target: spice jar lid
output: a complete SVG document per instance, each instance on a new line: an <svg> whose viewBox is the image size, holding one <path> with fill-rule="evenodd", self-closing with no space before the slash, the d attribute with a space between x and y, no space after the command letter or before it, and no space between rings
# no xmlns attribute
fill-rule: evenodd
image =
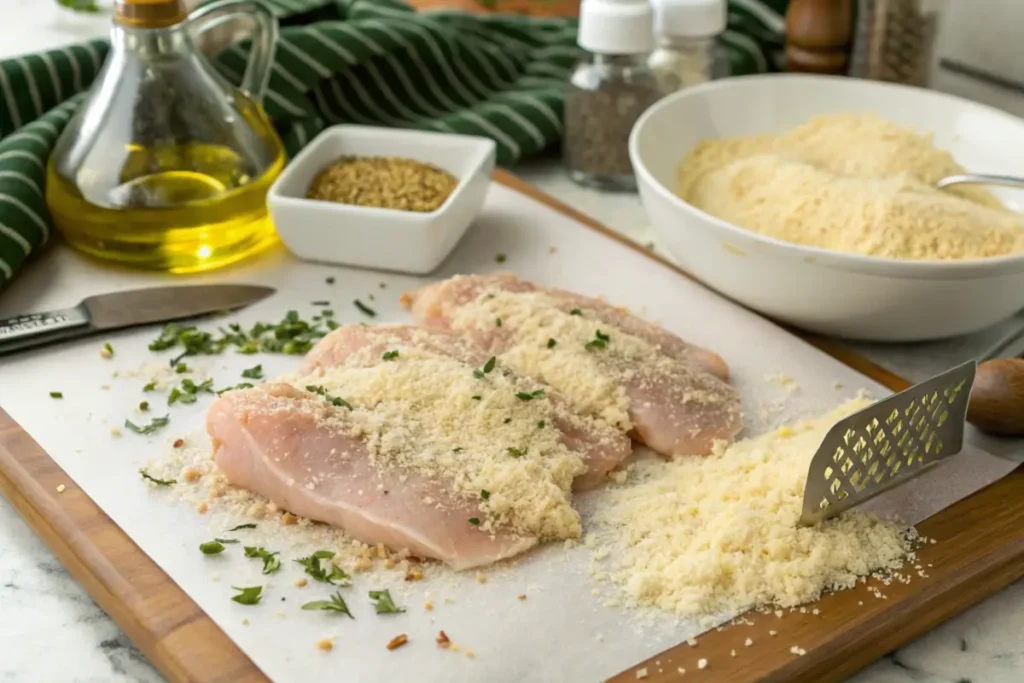
<svg viewBox="0 0 1024 683"><path fill-rule="evenodd" d="M653 23L653 12L648 0L583 0L580 9L577 43L588 52L617 55L640 54L651 51L654 46Z"/></svg>
<svg viewBox="0 0 1024 683"><path fill-rule="evenodd" d="M682 37L708 37L716 35L725 30L727 23L727 0L654 0L654 29L657 36Z"/></svg>

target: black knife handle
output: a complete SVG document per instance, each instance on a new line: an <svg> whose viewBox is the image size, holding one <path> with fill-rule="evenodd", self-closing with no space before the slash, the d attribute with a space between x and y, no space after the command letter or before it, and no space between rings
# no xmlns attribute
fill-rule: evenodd
<svg viewBox="0 0 1024 683"><path fill-rule="evenodd" d="M0 355L20 350L48 344L60 340L65 340L90 334L95 331L90 324L88 316L82 307L77 307L49 312L28 314L0 320Z"/></svg>

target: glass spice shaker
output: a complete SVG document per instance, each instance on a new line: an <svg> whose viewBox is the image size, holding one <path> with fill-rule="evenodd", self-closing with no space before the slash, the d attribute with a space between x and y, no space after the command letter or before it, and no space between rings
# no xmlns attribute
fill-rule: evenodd
<svg viewBox="0 0 1024 683"><path fill-rule="evenodd" d="M654 0L654 23L657 46L648 59L648 63L659 83L663 94L667 95L680 89L728 76L730 72L729 56L716 40L725 29L727 24L726 0Z"/></svg>
<svg viewBox="0 0 1024 683"><path fill-rule="evenodd" d="M635 121L660 95L656 79L647 65L647 57L653 46L653 14L648 0L583 0L580 9L578 43L584 52L569 79L566 93L563 148L563 161L571 178L577 183L605 190L635 190L636 183L629 157L628 139Z"/></svg>

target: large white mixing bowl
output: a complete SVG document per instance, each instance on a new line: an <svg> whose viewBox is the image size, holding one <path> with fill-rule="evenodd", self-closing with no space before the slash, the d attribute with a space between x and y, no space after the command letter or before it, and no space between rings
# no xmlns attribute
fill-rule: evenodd
<svg viewBox="0 0 1024 683"><path fill-rule="evenodd" d="M977 331L1024 308L1024 254L995 258L940 262L885 259L797 245L748 231L699 210L673 194L677 164L701 140L788 130L821 113L872 112L895 123L934 133L934 144L949 151L969 171L1024 176L1024 121L994 108L933 91L855 79L796 75L770 75L728 79L684 90L657 103L639 119L630 137L630 152L642 200L654 227L683 268L714 289L747 306L773 318L812 331L855 339L883 341L910 341L940 338ZM1024 195L996 191L1007 204L1020 211Z"/></svg>

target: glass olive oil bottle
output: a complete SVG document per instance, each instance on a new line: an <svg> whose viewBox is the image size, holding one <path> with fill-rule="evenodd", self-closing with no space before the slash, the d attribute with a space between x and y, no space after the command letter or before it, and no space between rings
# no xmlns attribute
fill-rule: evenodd
<svg viewBox="0 0 1024 683"><path fill-rule="evenodd" d="M119 0L115 5L110 54L89 95L60 137L47 168L46 199L55 224L71 245L96 257L135 266L179 273L209 270L246 258L277 241L266 207L266 193L283 168L286 158L282 143L259 105L267 84L277 30L276 20L264 6L251 0L220 0L186 16L179 0ZM256 20L250 62L238 89L219 75L194 44L190 33L221 23L239 13Z"/></svg>

